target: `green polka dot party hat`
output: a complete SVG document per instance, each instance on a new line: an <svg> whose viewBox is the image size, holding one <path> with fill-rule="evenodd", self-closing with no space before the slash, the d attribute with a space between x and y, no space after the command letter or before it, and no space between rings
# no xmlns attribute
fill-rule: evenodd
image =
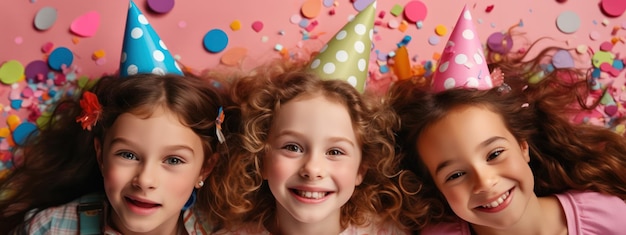
<svg viewBox="0 0 626 235"><path fill-rule="evenodd" d="M325 46L321 49L319 53L311 62L310 69L323 79L333 79L344 80L353 86L360 92L364 92L368 73L368 67L370 54L372 43L373 31L376 9L376 0L360 12L334 35Z"/></svg>

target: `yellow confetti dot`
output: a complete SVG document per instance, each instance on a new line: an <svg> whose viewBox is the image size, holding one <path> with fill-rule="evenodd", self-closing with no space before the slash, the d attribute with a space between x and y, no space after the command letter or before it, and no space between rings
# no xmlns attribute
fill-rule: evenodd
<svg viewBox="0 0 626 235"><path fill-rule="evenodd" d="M9 126L9 128L12 132L21 122L20 117L14 114L8 116L6 120L6 121Z"/></svg>
<svg viewBox="0 0 626 235"><path fill-rule="evenodd" d="M230 28L234 31L240 30L241 26L241 22L239 20L235 20L230 24Z"/></svg>
<svg viewBox="0 0 626 235"><path fill-rule="evenodd" d="M447 31L447 28L443 25L437 25L435 29L435 33L439 36L443 36L446 35Z"/></svg>
<svg viewBox="0 0 626 235"><path fill-rule="evenodd" d="M615 132L618 134L622 135L624 134L626 130L626 126L624 124L620 124L615 127Z"/></svg>
<svg viewBox="0 0 626 235"><path fill-rule="evenodd" d="M10 135L10 131L8 127L2 127L4 128L0 128L0 138L5 138Z"/></svg>
<svg viewBox="0 0 626 235"><path fill-rule="evenodd" d="M95 60L102 58L106 55L105 51L101 49L100 50L94 51L92 55L92 58Z"/></svg>
<svg viewBox="0 0 626 235"><path fill-rule="evenodd" d="M576 49L577 53L580 54L584 54L587 50L588 49L587 45L579 45Z"/></svg>

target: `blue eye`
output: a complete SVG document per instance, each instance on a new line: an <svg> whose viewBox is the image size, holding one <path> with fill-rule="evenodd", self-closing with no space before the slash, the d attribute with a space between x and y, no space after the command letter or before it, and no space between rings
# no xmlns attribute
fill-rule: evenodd
<svg viewBox="0 0 626 235"><path fill-rule="evenodd" d="M503 149L497 149L497 150L490 153L487 158L487 161L490 161L495 159L499 157L504 151Z"/></svg>
<svg viewBox="0 0 626 235"><path fill-rule="evenodd" d="M115 154L117 156L119 156L124 159L131 160L137 160L137 156L134 153L130 152L120 152Z"/></svg>
<svg viewBox="0 0 626 235"><path fill-rule="evenodd" d="M303 152L301 147L295 144L288 144L282 147L282 149L284 149L288 151L295 152Z"/></svg>
<svg viewBox="0 0 626 235"><path fill-rule="evenodd" d="M466 174L463 172L456 172L454 173L447 178L446 181L448 181L456 179Z"/></svg>
<svg viewBox="0 0 626 235"><path fill-rule="evenodd" d="M175 157L169 157L171 158L167 158L164 162L167 164L172 165L177 165L182 164L185 162L179 158Z"/></svg>

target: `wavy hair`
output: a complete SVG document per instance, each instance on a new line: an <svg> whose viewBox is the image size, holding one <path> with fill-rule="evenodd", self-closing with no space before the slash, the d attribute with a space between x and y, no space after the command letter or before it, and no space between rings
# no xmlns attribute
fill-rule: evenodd
<svg viewBox="0 0 626 235"><path fill-rule="evenodd" d="M47 208L64 204L88 193L104 193L102 176L97 162L94 146L94 138L102 139L121 113L129 113L149 117L157 107L162 107L177 115L182 124L193 130L202 139L205 161L214 153L226 150L217 142L215 122L220 105L228 108L230 102L223 90L219 90L203 79L190 76L141 74L122 78L107 76L100 79L91 90L97 96L102 108L101 118L91 131L83 130L80 124L76 122L76 118L81 112L78 97L68 97L58 103L54 109L50 120L42 126L38 133L29 137L26 143L17 150L23 154L23 163L15 168L0 184L4 197L0 198L0 231L10 231L23 221L25 213L33 209L42 210ZM195 208L206 213L210 211L209 200L197 200ZM198 190L198 198L209 198L212 193L207 186ZM238 115L231 117L226 113L227 123ZM226 133L229 126L224 124Z"/></svg>
<svg viewBox="0 0 626 235"><path fill-rule="evenodd" d="M341 224L344 228L349 224L360 226L372 222L371 217L377 215L383 220L398 219L403 195L395 180L398 176L398 162L395 155L393 130L399 125L396 115L380 102L380 97L362 95L346 82L334 80L323 80L305 69L305 64L291 64L282 62L259 67L248 76L238 79L233 86L233 100L241 106L243 126L237 149L230 151L233 156L228 174L222 178L226 189L224 207L231 207L230 214L224 216L230 219L225 225L228 230L242 224L256 224L258 229L272 228L275 223L276 202L267 184L261 176L262 158L269 151L268 134L276 114L284 104L300 96L310 94L320 94L332 101L344 105L350 115L354 130L362 151L361 171L365 172L363 181L355 190L351 198L341 209Z"/></svg>
<svg viewBox="0 0 626 235"><path fill-rule="evenodd" d="M509 92L502 92L496 88L489 90L455 89L433 94L427 87L415 86L410 80L394 84L389 94L389 101L396 112L400 115L401 125L397 138L404 167L415 173L423 189L415 196L430 203L429 207L415 209L425 211L424 216L414 218L419 224L426 225L449 220L455 216L433 181L428 171L422 162L418 153L416 143L421 134L426 128L447 115L457 107L468 106L484 107L501 116L506 127L518 141L527 141L530 148L530 166L533 172L535 184L534 189L536 195L540 197L563 192L570 189L594 191L614 195L626 200L626 175L622 174L626 169L626 139L606 128L584 124L578 125L572 124L563 112L569 110L568 104L573 98L567 98L559 89L547 91L536 87L531 90L521 88L522 82L511 82L513 89ZM576 97L579 93L571 92L570 96ZM557 96L563 99L550 99Z"/></svg>

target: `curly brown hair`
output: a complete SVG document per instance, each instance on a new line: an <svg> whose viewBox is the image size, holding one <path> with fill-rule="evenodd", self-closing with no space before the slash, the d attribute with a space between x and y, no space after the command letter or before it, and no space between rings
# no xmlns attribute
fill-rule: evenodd
<svg viewBox="0 0 626 235"><path fill-rule="evenodd" d="M378 221L371 219L374 215L382 221L392 220L398 222L403 196L402 189L396 184L399 177L398 161L395 157L394 140L394 130L398 125L398 118L388 107L383 105L379 96L360 94L348 83L336 80L323 80L306 70L306 64L292 64L281 62L259 67L248 76L238 79L233 86L233 100L241 105L242 119L240 142L231 152L230 167L228 172L221 176L223 197L224 221L223 227L230 229L242 224L254 224L260 229L273 227L276 221L275 214L276 202L267 184L261 175L262 158L269 150L268 137L275 115L282 105L300 96L310 94L320 94L331 100L344 105L350 115L356 136L362 150L361 168L365 173L363 181L355 190L351 198L341 209L341 226L345 227L350 224L358 226Z"/></svg>
<svg viewBox="0 0 626 235"><path fill-rule="evenodd" d="M422 211L423 216L414 218L421 226L454 219L455 215L433 181L428 171L420 159L416 146L418 138L425 128L444 117L456 108L464 106L476 106L485 107L501 116L507 128L518 141L527 141L530 149L530 166L533 172L535 184L534 189L536 195L540 197L571 190L589 190L614 195L626 200L626 175L622 174L626 169L626 139L606 128L584 124L580 125L573 125L564 113L571 111L570 102L581 94L571 91L568 96L560 90L566 86L579 87L582 81L566 84L557 90L552 86L523 88L527 85L517 80L506 79L512 84L512 91L503 92L497 88L489 90L455 89L433 94L427 86L415 86L410 80L395 84L389 92L389 101L401 120L401 127L397 137L403 166L415 173L422 187L416 196L430 204L424 208L415 207L415 211Z"/></svg>
<svg viewBox="0 0 626 235"><path fill-rule="evenodd" d="M10 231L23 221L25 213L32 209L42 210L47 208L64 204L89 193L104 193L102 174L96 160L96 152L94 148L94 138L102 139L121 113L131 113L139 115L150 115L156 107L164 107L177 115L182 124L193 130L202 139L205 161L216 152L224 154L227 149L217 141L215 120L221 105L226 109L226 119L223 125L224 133L228 136L230 119L236 119L238 115L230 115L229 108L230 102L227 95L227 90L217 88L204 79L190 76L140 74L122 78L107 76L99 79L91 91L97 96L102 108L101 118L91 131L83 130L80 123L76 123L76 118L81 112L78 96L69 96L59 102L53 111L49 122L45 123L36 135L30 136L25 144L15 151L22 153L24 162L18 166L5 178L0 181L0 188L4 194L0 199L0 231ZM209 214L210 210L209 200L203 198L210 198L211 190L205 186L198 190L198 199L194 207L204 214Z"/></svg>

